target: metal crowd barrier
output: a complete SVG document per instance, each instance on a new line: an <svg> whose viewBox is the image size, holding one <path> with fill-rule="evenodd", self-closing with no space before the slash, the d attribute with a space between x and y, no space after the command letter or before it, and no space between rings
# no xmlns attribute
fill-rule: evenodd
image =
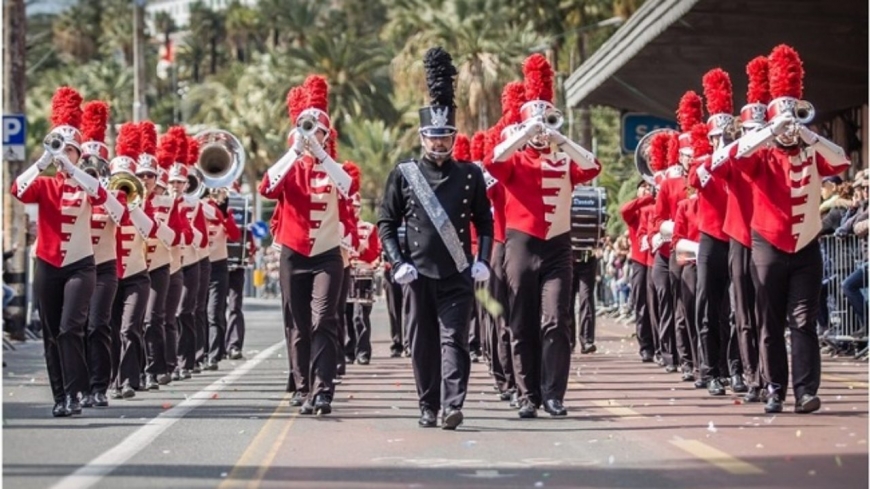
<svg viewBox="0 0 870 489"><path fill-rule="evenodd" d="M829 235L820 238L823 260L823 282L827 290L827 296L823 295L829 315L830 327L822 336L822 340L827 343L838 342L847 342L851 343L866 342L868 338L866 327L862 325L859 315L863 318L863 324L867 325L868 313L866 305L856 312L849 303L843 288L843 281L851 274L861 266L866 266L868 258L867 241L854 235L840 237ZM861 290L866 302L867 291L866 287Z"/></svg>

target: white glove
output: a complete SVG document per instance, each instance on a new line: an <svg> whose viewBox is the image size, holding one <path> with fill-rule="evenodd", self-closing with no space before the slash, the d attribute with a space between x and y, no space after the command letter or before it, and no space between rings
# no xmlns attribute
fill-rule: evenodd
<svg viewBox="0 0 870 489"><path fill-rule="evenodd" d="M398 284L403 285L408 284L417 279L418 273L415 267L407 263L402 263L396 270L393 276L394 281Z"/></svg>
<svg viewBox="0 0 870 489"><path fill-rule="evenodd" d="M798 130L800 137L806 145L811 146L818 142L818 136L812 131L805 126L800 124Z"/></svg>
<svg viewBox="0 0 870 489"><path fill-rule="evenodd" d="M536 119L522 127L523 133L526 137L530 138L544 131L545 127L543 123L540 119Z"/></svg>
<svg viewBox="0 0 870 489"><path fill-rule="evenodd" d="M772 133L777 136L781 135L786 132L790 125L795 123L794 119L790 114L785 114L774 119L771 129Z"/></svg>
<svg viewBox="0 0 870 489"><path fill-rule="evenodd" d="M326 159L328 155L322 146L314 140L309 146L309 149L312 155L314 155L320 162Z"/></svg>
<svg viewBox="0 0 870 489"><path fill-rule="evenodd" d="M484 262L476 261L473 265L471 271L472 278L477 282L482 282L487 281L490 277L490 272L489 268Z"/></svg>
<svg viewBox="0 0 870 489"><path fill-rule="evenodd" d="M566 142L566 137L558 131L548 129L547 131L550 141L551 141L560 146Z"/></svg>
<svg viewBox="0 0 870 489"><path fill-rule="evenodd" d="M664 242L664 240L660 234L656 233L653 237L652 242L652 250L654 253L661 247Z"/></svg>
<svg viewBox="0 0 870 489"><path fill-rule="evenodd" d="M303 135L300 131L294 130L294 142L292 148L297 155L301 155L304 148L306 140L307 142L307 137Z"/></svg>

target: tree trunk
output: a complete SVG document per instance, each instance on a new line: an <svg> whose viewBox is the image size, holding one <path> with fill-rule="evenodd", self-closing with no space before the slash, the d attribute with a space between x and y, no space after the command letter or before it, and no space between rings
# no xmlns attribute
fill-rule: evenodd
<svg viewBox="0 0 870 489"><path fill-rule="evenodd" d="M216 74L217 68L217 38L212 36L210 43L210 52L211 50L210 57L211 57L210 62L210 74Z"/></svg>

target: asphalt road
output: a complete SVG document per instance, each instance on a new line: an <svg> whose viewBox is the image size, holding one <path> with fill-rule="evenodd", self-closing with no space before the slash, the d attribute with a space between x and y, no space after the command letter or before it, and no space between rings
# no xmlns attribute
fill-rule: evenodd
<svg viewBox="0 0 870 489"><path fill-rule="evenodd" d="M814 415L763 415L761 404L743 405L733 396L714 398L656 367L639 362L629 326L599 318L599 353L574 357L565 419L520 420L507 404L497 399L483 364L474 364L464 424L457 432L418 429L415 389L409 359L388 359L388 327L382 301L373 311L375 357L369 366L352 365L337 392L332 416L301 417L287 404L284 389L288 369L277 301L251 301L247 304L248 336L244 360L222 362L219 371L205 373L126 401L112 401L110 408L86 410L82 417L51 419L51 401L40 343L30 342L4 352L3 391L3 487L16 488L218 488L294 487L411 488L460 487L769 488L868 487L868 365L844 359L825 359L822 391L823 409Z"/></svg>

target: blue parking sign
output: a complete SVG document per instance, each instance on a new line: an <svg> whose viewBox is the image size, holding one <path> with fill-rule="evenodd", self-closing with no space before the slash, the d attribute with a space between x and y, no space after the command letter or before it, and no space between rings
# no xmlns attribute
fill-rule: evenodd
<svg viewBox="0 0 870 489"><path fill-rule="evenodd" d="M24 161L25 157L26 133L26 120L23 114L3 115L3 158L8 161Z"/></svg>
<svg viewBox="0 0 870 489"><path fill-rule="evenodd" d="M642 113L627 113L622 117L621 140L622 152L629 154L634 153L640 140L648 133L656 129L669 128L679 130L679 127L676 121Z"/></svg>

